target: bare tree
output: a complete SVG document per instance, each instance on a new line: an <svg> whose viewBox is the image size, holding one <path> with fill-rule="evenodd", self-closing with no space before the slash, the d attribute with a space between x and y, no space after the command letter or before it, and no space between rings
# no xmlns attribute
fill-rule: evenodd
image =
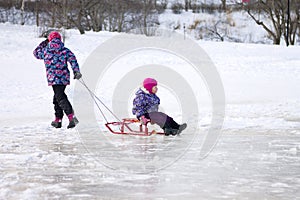
<svg viewBox="0 0 300 200"><path fill-rule="evenodd" d="M39 6L39 1L35 1L35 11L36 25L38 28L40 26L40 22L39 15L40 11Z"/></svg>
<svg viewBox="0 0 300 200"><path fill-rule="evenodd" d="M217 21L213 26L209 27L207 27L208 32L209 30L209 35L213 38L218 39L222 41L224 41L224 39L227 35L227 30L226 28L222 28L218 27L219 25L219 24L223 23L221 21Z"/></svg>
<svg viewBox="0 0 300 200"><path fill-rule="evenodd" d="M131 1L119 0L111 0L109 3L109 11L108 15L109 21L109 30L112 31L116 31L121 32L124 30L124 26L126 14L127 14L132 2Z"/></svg>
<svg viewBox="0 0 300 200"><path fill-rule="evenodd" d="M99 32L97 31L102 31L105 25L105 19L108 17L109 13L108 14L109 5L110 5L108 0L91 0L89 6L85 8L87 9L85 10L86 14L87 22L87 26L91 26L92 27L87 29L91 29L94 31Z"/></svg>
<svg viewBox="0 0 300 200"><path fill-rule="evenodd" d="M284 35L285 41L287 45L289 44L294 45L296 41L296 37L298 33L299 35L300 29L300 2L298 1L290 1L290 10L287 11L290 13L287 13L287 18L289 17L286 24L287 27L284 28ZM289 31L286 30L290 29L289 30Z"/></svg>
<svg viewBox="0 0 300 200"><path fill-rule="evenodd" d="M144 31L142 32L146 35L148 35L150 34L148 30L149 27L153 27L158 21L155 16L157 14L154 5L154 1L156 0L142 0L142 16L143 18L142 23Z"/></svg>
<svg viewBox="0 0 300 200"><path fill-rule="evenodd" d="M21 25L24 25L25 23L25 17L24 19L25 11L25 0L22 0L21 7Z"/></svg>
<svg viewBox="0 0 300 200"><path fill-rule="evenodd" d="M286 43L291 42L293 45L295 41L295 36L298 29L299 31L299 19L297 19L297 14L299 18L299 8L300 10L299 3L293 4L293 13L296 17L290 20L290 24L287 24L287 10L288 0L257 0L255 1L249 1L252 2L245 6L249 15L256 23L264 28L272 39L274 44L280 44L282 36L286 36L287 32L286 33L287 25L291 28L291 30L286 38L290 41L286 41ZM263 22L259 15L257 17L257 12L259 12L265 16L267 20ZM271 21L270 25L267 21Z"/></svg>
<svg viewBox="0 0 300 200"><path fill-rule="evenodd" d="M189 11L187 10L191 9L192 5L191 0L185 0L185 11Z"/></svg>
<svg viewBox="0 0 300 200"><path fill-rule="evenodd" d="M69 22L79 30L80 34L84 34L85 32L85 28L83 22L85 14L85 7L88 5L89 1L85 0L63 0L62 7L60 10L62 11L61 17L62 15L62 20L60 23L66 28L68 28L69 24Z"/></svg>
<svg viewBox="0 0 300 200"><path fill-rule="evenodd" d="M225 11L226 11L226 7L227 3L226 5L226 0L221 0L222 9Z"/></svg>

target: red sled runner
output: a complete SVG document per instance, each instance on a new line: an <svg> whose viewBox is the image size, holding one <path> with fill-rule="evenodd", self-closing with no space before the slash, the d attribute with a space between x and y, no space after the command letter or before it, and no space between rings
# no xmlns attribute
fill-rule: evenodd
<svg viewBox="0 0 300 200"><path fill-rule="evenodd" d="M145 136L149 136L155 134L164 134L164 132L158 132L154 130L150 131L147 126L149 122L145 123L147 124L142 124L138 119L134 118L124 118L122 121L118 122L109 122L105 124L105 125L111 133L116 134L125 134L132 135ZM133 127L133 125L138 125L139 129L137 130L136 131Z"/></svg>

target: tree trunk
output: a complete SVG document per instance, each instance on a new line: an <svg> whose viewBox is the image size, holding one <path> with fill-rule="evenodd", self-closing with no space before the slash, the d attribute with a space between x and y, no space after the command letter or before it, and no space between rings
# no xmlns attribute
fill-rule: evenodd
<svg viewBox="0 0 300 200"><path fill-rule="evenodd" d="M38 28L40 24L39 23L39 10L38 1L35 2L35 7L36 21L36 25Z"/></svg>
<svg viewBox="0 0 300 200"><path fill-rule="evenodd" d="M21 11L21 25L24 25L25 24L25 20L24 16L25 12L25 0L22 0Z"/></svg>
<svg viewBox="0 0 300 200"><path fill-rule="evenodd" d="M191 9L191 0L185 0L185 11L189 11L187 10Z"/></svg>
<svg viewBox="0 0 300 200"><path fill-rule="evenodd" d="M222 8L225 12L226 10L226 0L221 0L222 4Z"/></svg>

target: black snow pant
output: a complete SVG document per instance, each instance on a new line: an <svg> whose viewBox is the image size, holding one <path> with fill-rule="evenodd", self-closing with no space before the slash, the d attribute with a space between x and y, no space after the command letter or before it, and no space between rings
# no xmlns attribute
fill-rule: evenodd
<svg viewBox="0 0 300 200"><path fill-rule="evenodd" d="M147 113L144 115L146 118L151 120L151 123L154 123L158 125L163 129L177 129L179 128L179 124L173 120L173 118L164 113L160 112L150 112L152 113Z"/></svg>
<svg viewBox="0 0 300 200"><path fill-rule="evenodd" d="M64 111L66 115L72 114L73 113L73 109L71 104L68 99L66 93L65 95L65 90L66 86L64 85L54 85L52 86L54 93L53 102L54 106L55 114L56 117L62 119L63 117Z"/></svg>

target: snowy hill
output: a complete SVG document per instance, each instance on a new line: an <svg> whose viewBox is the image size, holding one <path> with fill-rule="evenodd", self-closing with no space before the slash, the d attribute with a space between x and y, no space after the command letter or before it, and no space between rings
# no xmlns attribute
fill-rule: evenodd
<svg viewBox="0 0 300 200"><path fill-rule="evenodd" d="M37 37L36 26L22 26L6 24L0 24L0 58L1 62L0 119L0 199L142 199L221 199L259 198L270 199L296 199L299 194L300 181L299 177L300 125L300 69L299 46L290 47L255 44L222 43L198 41L199 46L208 54L220 74L226 97L226 113L220 140L215 148L206 159L199 159L197 155L201 141L191 142L194 132L205 133L210 120L210 114L205 112L207 104L203 103L201 108L204 113L199 120L200 128L196 130L190 129L180 136L172 138L157 135L150 138L112 135L106 132L107 141L95 141L96 146L104 155L104 163L95 159L87 150L76 130L55 130L49 126L53 118L52 91L47 85L43 63L33 57L32 51L43 39ZM89 32L82 36L75 30L68 30L65 44L75 53L81 66L96 47L119 34L106 32L95 33ZM161 171L137 174L130 171L114 170L105 166L105 162L133 164L139 164L141 160L146 163L162 160L172 159L174 155L183 155ZM74 86L79 83L73 81L66 91L72 98ZM160 93L161 102L167 102L169 98L166 94ZM100 97L109 103L110 99L103 90ZM107 147L109 141L115 145L115 150ZM87 128L85 134L92 134L94 130ZM157 155L155 151L166 148L161 154ZM191 116L191 121L198 121ZM189 148L184 148L187 143Z"/></svg>

